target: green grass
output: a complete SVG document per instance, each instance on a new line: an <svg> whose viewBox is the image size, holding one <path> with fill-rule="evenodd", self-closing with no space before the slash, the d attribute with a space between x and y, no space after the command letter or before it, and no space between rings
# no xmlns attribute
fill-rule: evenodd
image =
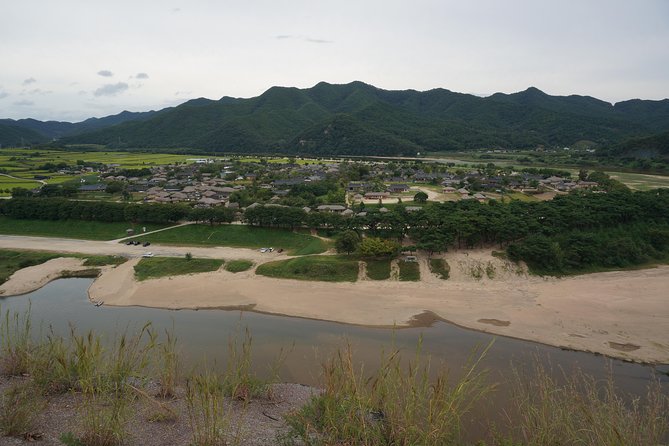
<svg viewBox="0 0 669 446"><path fill-rule="evenodd" d="M100 255L98 256L93 255L89 256L81 254L70 254L50 252L36 251L6 250L0 250L0 284L5 282L13 273L20 269L31 266L38 265L52 259L62 257L75 257L85 259L83 266L89 266L118 265L128 260L124 257ZM92 277L92 270L86 270L81 274L87 274Z"/></svg>
<svg viewBox="0 0 669 446"><path fill-rule="evenodd" d="M445 280L449 278L450 268L449 264L443 259L439 258L429 259L429 265L431 272L435 274L441 278L441 279Z"/></svg>
<svg viewBox="0 0 669 446"><path fill-rule="evenodd" d="M386 280L390 278L391 268L391 259L380 259L378 260L365 260L366 264L367 274L368 278L375 280Z"/></svg>
<svg viewBox="0 0 669 446"><path fill-rule="evenodd" d="M134 267L135 271L135 276L139 281L155 278L205 272L216 271L223 265L224 261L219 259L194 259L163 257L155 257L151 258L144 258Z"/></svg>
<svg viewBox="0 0 669 446"><path fill-rule="evenodd" d="M0 284L4 283L13 273L20 269L31 266L38 265L54 258L61 257L61 254L53 253L30 251L22 251L0 250Z"/></svg>
<svg viewBox="0 0 669 446"><path fill-rule="evenodd" d="M611 177L613 179L620 181L632 189L636 190L645 191L662 187L669 187L669 176L665 176L645 174L638 173L618 172L607 172Z"/></svg>
<svg viewBox="0 0 669 446"><path fill-rule="evenodd" d="M357 260L343 256L306 256L287 260L277 261L262 264L256 269L256 273L262 275L270 277L303 280L337 282L356 282L359 268Z"/></svg>
<svg viewBox="0 0 669 446"><path fill-rule="evenodd" d="M0 217L0 234L4 234L34 236L57 237L92 240L109 240L126 237L126 229L133 228L137 232L141 232L143 225L150 231L162 228L165 225L152 225L146 224L136 225L126 222L117 222L111 223L91 221L65 220L54 221L42 220L34 220L12 219L4 217Z"/></svg>
<svg viewBox="0 0 669 446"><path fill-rule="evenodd" d="M420 281L420 270L418 262L413 262L399 261L399 281Z"/></svg>
<svg viewBox="0 0 669 446"><path fill-rule="evenodd" d="M225 270L230 272L235 273L246 271L253 266L253 262L248 260L233 260L225 263Z"/></svg>
<svg viewBox="0 0 669 446"><path fill-rule="evenodd" d="M118 265L123 263L127 261L127 258L119 256L105 255L94 255L85 257L84 266L95 266L114 265Z"/></svg>
<svg viewBox="0 0 669 446"><path fill-rule="evenodd" d="M271 247L275 249L283 249L292 255L305 255L322 253L328 249L328 244L322 240L306 234L293 232L281 229L257 228L243 225L219 225L215 226L200 224L183 226L169 230L141 237L143 241L147 240L153 243L188 246L198 245L209 246L224 246L246 248L254 248Z"/></svg>

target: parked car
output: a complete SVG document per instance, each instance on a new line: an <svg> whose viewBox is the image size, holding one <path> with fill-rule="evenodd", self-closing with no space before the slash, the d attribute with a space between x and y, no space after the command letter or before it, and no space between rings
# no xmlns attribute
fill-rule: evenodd
<svg viewBox="0 0 669 446"><path fill-rule="evenodd" d="M154 257L154 254L151 252L147 252L143 254L142 253L142 257L148 258L153 257Z"/></svg>
<svg viewBox="0 0 669 446"><path fill-rule="evenodd" d="M151 243L147 241L145 242L144 242L142 246L145 247L151 246L150 245Z"/></svg>
<svg viewBox="0 0 669 446"><path fill-rule="evenodd" d="M134 246L136 246L140 245L140 242L138 241L134 241L132 242Z"/></svg>
<svg viewBox="0 0 669 446"><path fill-rule="evenodd" d="M133 241L128 241L127 240L126 245L133 245Z"/></svg>
<svg viewBox="0 0 669 446"><path fill-rule="evenodd" d="M262 253L264 253L268 252L269 248L265 248L263 247L262 249L261 247L259 251Z"/></svg>

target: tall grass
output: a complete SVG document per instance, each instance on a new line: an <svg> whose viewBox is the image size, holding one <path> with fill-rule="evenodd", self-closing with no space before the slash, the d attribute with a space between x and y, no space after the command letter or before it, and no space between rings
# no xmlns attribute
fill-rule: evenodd
<svg viewBox="0 0 669 446"><path fill-rule="evenodd" d="M11 384L0 396L0 432L4 435L29 437L34 426L35 419L40 412L44 404L42 397L30 383L25 381Z"/></svg>
<svg viewBox="0 0 669 446"><path fill-rule="evenodd" d="M126 425L132 414L132 404L136 394L133 390L133 385L142 380L157 339L150 325L146 324L137 334L129 336L125 331L115 341L110 351L102 348L100 337L90 332L85 336L73 335L75 343L76 368L82 395L82 434L81 441L88 446L111 446L122 444L127 436Z"/></svg>
<svg viewBox="0 0 669 446"><path fill-rule="evenodd" d="M175 390L179 380L180 362L177 346L177 338L175 334L173 325L172 330L165 330L165 338L164 342L158 344L158 357L155 362L157 366L155 373L160 385L159 395L163 398L170 398L176 395Z"/></svg>
<svg viewBox="0 0 669 446"><path fill-rule="evenodd" d="M450 382L446 368L440 367L434 374L429 360L421 359L420 344L414 357L406 367L398 350L384 356L379 369L367 375L362 367L358 368L354 365L351 345L339 350L323 365L323 391L299 411L287 418L291 431L281 439L288 444L325 445L432 445L437 446L461 444L462 419L477 401L492 389L484 381L485 374L478 369L487 349L467 364L460 379Z"/></svg>
<svg viewBox="0 0 669 446"><path fill-rule="evenodd" d="M0 368L3 374L12 376L25 374L29 372L30 355L33 345L31 337L32 330L31 315L31 308L29 304L28 310L24 313L6 311L0 328L0 332L2 339L2 356L0 364Z"/></svg>
<svg viewBox="0 0 669 446"><path fill-rule="evenodd" d="M186 403L190 426L192 430L192 446L226 446L232 444L239 444L241 439L240 430L233 434L232 413L232 405L224 399L224 383L219 375L210 371L206 371L192 377L186 381ZM241 427L241 422L236 424Z"/></svg>
<svg viewBox="0 0 669 446"><path fill-rule="evenodd" d="M667 440L669 429L669 395L664 393L658 380L650 380L645 398L624 396L616 389L611 374L607 379L599 381L579 370L571 374L562 373L564 384L560 382L537 361L531 374L522 374L516 370L513 382L514 398L514 412L511 424L514 431L514 440L528 446L593 445L658 445Z"/></svg>

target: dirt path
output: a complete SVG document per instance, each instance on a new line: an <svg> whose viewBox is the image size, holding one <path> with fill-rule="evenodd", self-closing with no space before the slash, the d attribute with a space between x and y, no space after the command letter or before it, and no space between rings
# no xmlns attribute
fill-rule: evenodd
<svg viewBox="0 0 669 446"><path fill-rule="evenodd" d="M366 262L362 261L358 261L359 268L358 277L358 281L364 281L369 280L367 274L367 266Z"/></svg>
<svg viewBox="0 0 669 446"><path fill-rule="evenodd" d="M195 224L195 222L187 222L179 224L160 229L156 230L133 235L113 240L107 241L107 243L117 243L131 239L160 232L161 232L173 229L184 226Z"/></svg>
<svg viewBox="0 0 669 446"><path fill-rule="evenodd" d="M181 257L190 252L194 257L203 258L246 259L259 263L286 258L286 254L275 251L271 253L262 253L254 249L222 247L172 246L167 245L153 244L148 248L137 246L130 246L120 243L111 243L107 241L98 241L45 237L16 236L0 235L0 249L17 249L101 255L103 254L130 257L139 257L149 249L155 256Z"/></svg>

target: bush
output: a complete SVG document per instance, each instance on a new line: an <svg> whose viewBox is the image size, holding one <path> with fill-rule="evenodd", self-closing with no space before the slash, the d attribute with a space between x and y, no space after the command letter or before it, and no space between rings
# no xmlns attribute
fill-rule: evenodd
<svg viewBox="0 0 669 446"><path fill-rule="evenodd" d="M399 243L391 240L388 240L375 237L365 237L360 243L358 249L361 256L366 257L395 257L399 252L401 247Z"/></svg>

